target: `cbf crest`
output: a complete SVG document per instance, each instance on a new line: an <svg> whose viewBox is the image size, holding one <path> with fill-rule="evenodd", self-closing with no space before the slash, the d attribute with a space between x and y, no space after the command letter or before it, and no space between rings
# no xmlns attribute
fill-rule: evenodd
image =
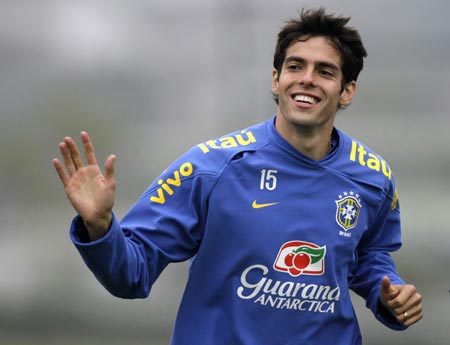
<svg viewBox="0 0 450 345"><path fill-rule="evenodd" d="M336 206L336 220L339 226L345 231L347 231L355 227L357 223L361 207L361 203L359 195L353 192L345 192L340 195L338 200L335 200Z"/></svg>

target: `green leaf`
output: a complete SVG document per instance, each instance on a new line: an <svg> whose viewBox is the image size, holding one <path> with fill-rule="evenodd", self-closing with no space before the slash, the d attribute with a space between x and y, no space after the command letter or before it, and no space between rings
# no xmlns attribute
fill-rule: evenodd
<svg viewBox="0 0 450 345"><path fill-rule="evenodd" d="M301 252L309 255L311 259L311 264L318 262L324 257L326 248L325 246L320 248L312 248L308 246L301 246L292 251L296 254Z"/></svg>

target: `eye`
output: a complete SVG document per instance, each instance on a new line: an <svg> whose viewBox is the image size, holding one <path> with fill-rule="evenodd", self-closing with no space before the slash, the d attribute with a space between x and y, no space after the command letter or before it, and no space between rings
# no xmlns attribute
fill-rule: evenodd
<svg viewBox="0 0 450 345"><path fill-rule="evenodd" d="M334 75L334 73L332 71L328 70L320 70L319 73L324 76L327 77L333 77Z"/></svg>
<svg viewBox="0 0 450 345"><path fill-rule="evenodd" d="M287 68L288 70L293 71L297 71L302 69L303 68L299 65L295 64L290 64L292 65L288 65Z"/></svg>

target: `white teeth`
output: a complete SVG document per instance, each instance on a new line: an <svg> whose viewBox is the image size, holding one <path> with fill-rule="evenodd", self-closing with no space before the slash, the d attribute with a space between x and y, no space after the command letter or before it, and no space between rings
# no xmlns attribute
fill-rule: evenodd
<svg viewBox="0 0 450 345"><path fill-rule="evenodd" d="M317 101L314 97L303 95L296 95L294 99L295 99L295 101L305 102L308 103L313 104L317 103Z"/></svg>

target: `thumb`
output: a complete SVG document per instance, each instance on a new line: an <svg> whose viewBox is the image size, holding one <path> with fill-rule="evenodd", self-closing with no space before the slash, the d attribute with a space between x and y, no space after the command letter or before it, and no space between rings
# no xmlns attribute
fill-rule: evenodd
<svg viewBox="0 0 450 345"><path fill-rule="evenodd" d="M389 277L388 276L384 276L382 279L380 290L381 290L381 294L385 296L388 299L392 299L396 297L398 293L399 292L397 288L396 288L392 285Z"/></svg>
<svg viewBox="0 0 450 345"><path fill-rule="evenodd" d="M381 289L385 292L389 292L391 288L391 282L389 277L388 276L384 276L382 279L381 285Z"/></svg>

